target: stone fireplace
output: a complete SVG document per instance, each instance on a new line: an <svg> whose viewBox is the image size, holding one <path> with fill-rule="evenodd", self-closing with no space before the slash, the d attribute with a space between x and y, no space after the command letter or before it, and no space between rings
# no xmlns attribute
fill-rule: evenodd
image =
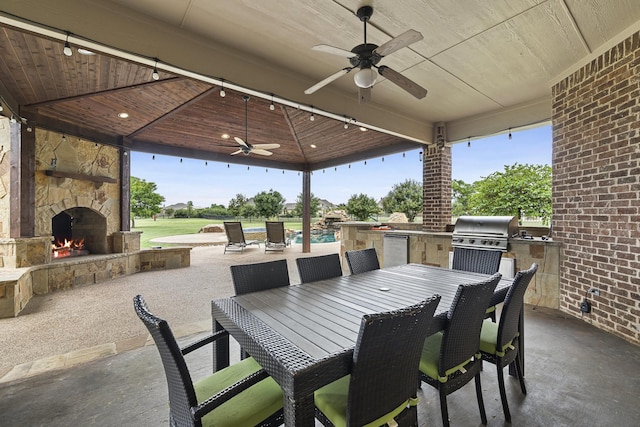
<svg viewBox="0 0 640 427"><path fill-rule="evenodd" d="M35 235L52 235L52 244L64 243L65 239L77 241L84 240L84 247L91 254L108 254L113 252L113 233L120 230L120 209L119 152L117 148L93 143L76 137L66 136L42 130L36 132L36 181L35 192L36 196Z"/></svg>
<svg viewBox="0 0 640 427"><path fill-rule="evenodd" d="M127 152L117 147L102 144L34 127L25 132L19 123L11 124L8 119L0 115L0 318L17 316L33 296L90 284L98 283L118 277L145 271L186 267L190 265L190 246L140 250L140 232L130 232L126 221L122 221L123 214L128 219L128 206L121 207L121 199L127 203L128 183L129 169ZM84 240L87 256L53 257L52 243L70 239Z"/></svg>
<svg viewBox="0 0 640 427"><path fill-rule="evenodd" d="M66 256L76 256L92 254L103 254L107 253L108 248L106 236L106 218L99 213L87 208L79 207L66 210L56 215L52 218L52 243L53 251L52 256L54 259Z"/></svg>

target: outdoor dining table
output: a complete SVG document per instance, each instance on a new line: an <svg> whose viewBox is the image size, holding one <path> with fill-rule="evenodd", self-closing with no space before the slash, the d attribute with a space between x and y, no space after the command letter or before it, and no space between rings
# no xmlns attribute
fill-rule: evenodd
<svg viewBox="0 0 640 427"><path fill-rule="evenodd" d="M435 294L442 296L429 333L433 334L444 328L448 310L454 298L458 285L472 283L488 279L487 275L416 264L407 264L354 275L345 276L309 283L282 287L212 301L213 331L224 329L283 387L285 426L315 426L313 391L350 373L353 352L363 314L394 310L417 303ZM214 348L214 371L229 365L228 339L217 343ZM490 305L498 304L504 299L513 279L502 279L497 286Z"/></svg>

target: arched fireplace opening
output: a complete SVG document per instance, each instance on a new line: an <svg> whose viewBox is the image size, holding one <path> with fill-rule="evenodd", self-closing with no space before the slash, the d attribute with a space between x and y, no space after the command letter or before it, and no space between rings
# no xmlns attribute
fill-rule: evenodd
<svg viewBox="0 0 640 427"><path fill-rule="evenodd" d="M51 222L53 239L52 246L52 258L59 258L69 256L75 256L91 254L103 254L108 253L107 236L106 237L107 224L106 217L91 209L80 207L76 207L61 212L53 217Z"/></svg>

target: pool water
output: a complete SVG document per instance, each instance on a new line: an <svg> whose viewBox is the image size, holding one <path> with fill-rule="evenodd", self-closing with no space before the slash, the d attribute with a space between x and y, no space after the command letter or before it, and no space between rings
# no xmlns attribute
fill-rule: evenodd
<svg viewBox="0 0 640 427"><path fill-rule="evenodd" d="M331 243L336 242L335 235L332 231L331 233L325 233L311 234L311 244L320 243ZM293 242L301 245L302 241L302 235L299 234L295 236Z"/></svg>

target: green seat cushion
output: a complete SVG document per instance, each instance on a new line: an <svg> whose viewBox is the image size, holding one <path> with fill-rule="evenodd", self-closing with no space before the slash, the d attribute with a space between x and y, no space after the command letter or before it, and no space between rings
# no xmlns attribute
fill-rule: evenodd
<svg viewBox="0 0 640 427"><path fill-rule="evenodd" d="M485 353L490 354L496 355L501 357L505 355L506 350L512 345L512 341L510 341L504 345L502 349L498 349L497 346L498 324L497 324L489 319L486 319L483 323L481 331L480 342L480 351Z"/></svg>
<svg viewBox="0 0 640 427"><path fill-rule="evenodd" d="M336 427L346 427L347 423L346 417L350 378L349 374L315 391L314 395L315 405L332 423ZM377 427L386 424L392 420L410 405L417 405L417 399L412 399L405 402L394 410L375 420L365 425L364 427Z"/></svg>
<svg viewBox="0 0 640 427"><path fill-rule="evenodd" d="M280 386L270 377L261 381L220 406L202 418L202 426L222 426L235 427L256 425L276 412L283 407L283 396ZM198 402L201 403L212 396L262 368L254 359L250 357L217 372L194 383L194 388Z"/></svg>
<svg viewBox="0 0 640 427"><path fill-rule="evenodd" d="M435 380L438 380L443 383L447 381L449 375L463 368L471 359L469 359L460 364L445 371L445 377L439 377L438 370L441 344L443 336L443 332L439 332L426 338L424 343L419 368L422 373Z"/></svg>

